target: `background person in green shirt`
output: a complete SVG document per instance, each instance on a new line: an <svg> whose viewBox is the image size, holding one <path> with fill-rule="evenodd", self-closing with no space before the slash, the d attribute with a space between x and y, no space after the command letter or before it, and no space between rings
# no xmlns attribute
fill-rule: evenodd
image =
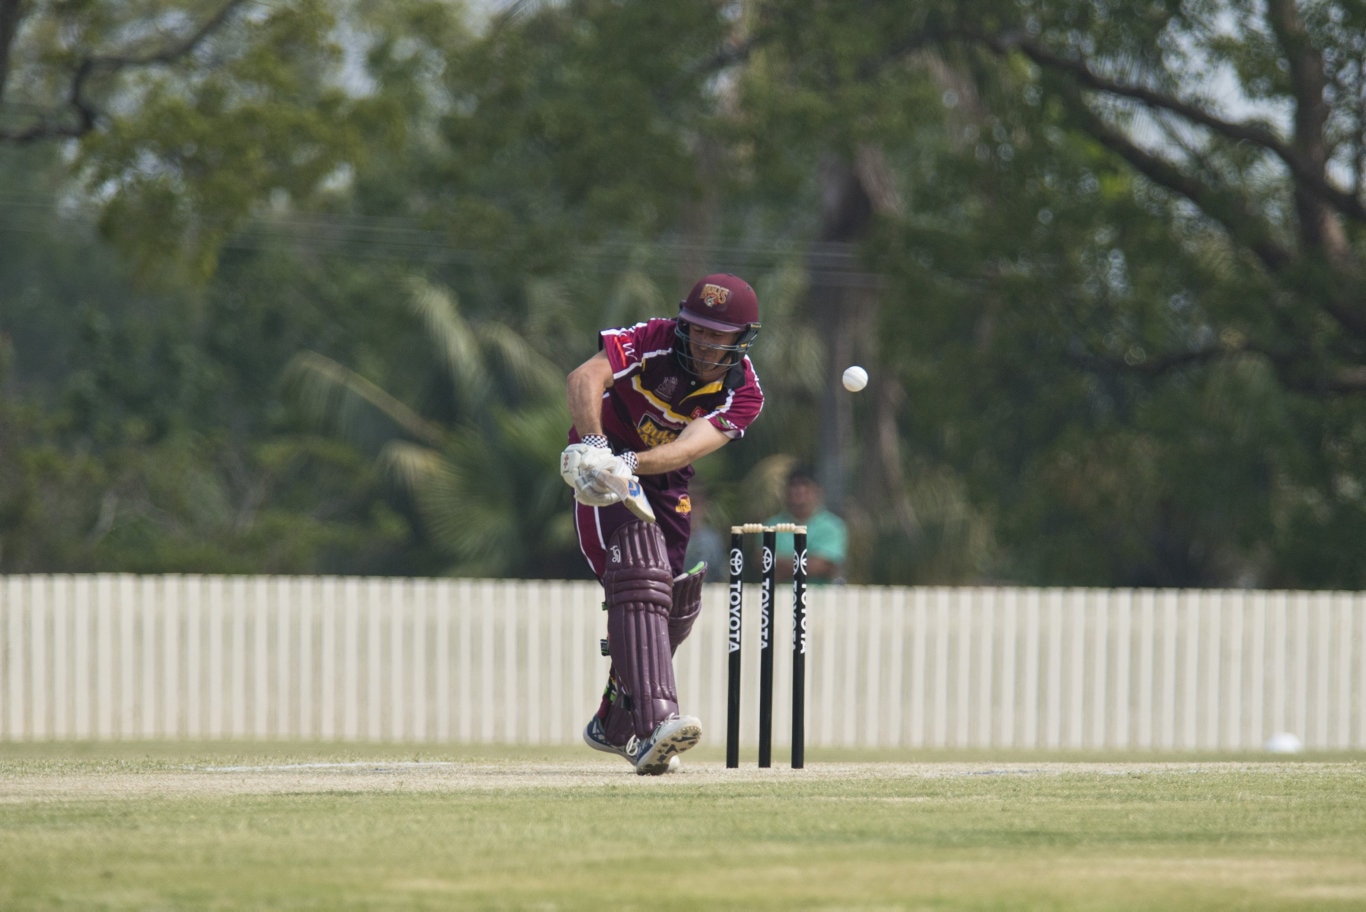
<svg viewBox="0 0 1366 912"><path fill-rule="evenodd" d="M766 520L767 524L791 523L807 525L807 579L810 584L842 584L847 547L847 529L844 521L824 505L823 490L810 468L798 466L789 473L785 486L785 509ZM777 578L781 580L792 579L793 537L791 533L778 533L776 543Z"/></svg>

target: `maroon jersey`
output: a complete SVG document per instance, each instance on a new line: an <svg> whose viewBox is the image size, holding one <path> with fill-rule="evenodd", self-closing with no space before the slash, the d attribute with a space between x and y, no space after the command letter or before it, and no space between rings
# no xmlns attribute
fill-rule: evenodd
<svg viewBox="0 0 1366 912"><path fill-rule="evenodd" d="M633 326L602 331L600 342L613 371L614 385L603 395L602 424L614 452L647 450L675 439L690 422L704 419L732 439L740 438L762 409L764 396L749 356L717 382L700 383L680 365L674 354L676 319L652 319ZM676 471L640 478L667 541L673 573L680 574L690 529L691 505L687 488L694 471L690 465ZM602 576L605 544L614 528L632 518L622 505L598 508L576 504L576 519L581 547L596 575ZM578 431L571 431L571 440L578 441Z"/></svg>
<svg viewBox="0 0 1366 912"><path fill-rule="evenodd" d="M628 328L603 331L600 338L614 375L614 387L604 396L603 427L614 445L642 451L673 440L692 420L705 419L732 439L739 438L761 410L764 397L749 357L744 358L742 382L730 389L724 379L701 385L680 366L674 355L676 319L654 319Z"/></svg>

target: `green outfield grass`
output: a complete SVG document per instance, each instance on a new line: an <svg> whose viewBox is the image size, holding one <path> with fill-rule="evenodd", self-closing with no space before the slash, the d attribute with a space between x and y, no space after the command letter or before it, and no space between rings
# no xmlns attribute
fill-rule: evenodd
<svg viewBox="0 0 1366 912"><path fill-rule="evenodd" d="M396 747L339 745L0 745L0 909L202 910L637 909L1114 909L1360 909L1366 906L1366 760L1359 755L1098 758L1028 755L839 754L808 750L806 770L725 768L716 748L693 751L682 774L639 778L623 762L579 748Z"/></svg>

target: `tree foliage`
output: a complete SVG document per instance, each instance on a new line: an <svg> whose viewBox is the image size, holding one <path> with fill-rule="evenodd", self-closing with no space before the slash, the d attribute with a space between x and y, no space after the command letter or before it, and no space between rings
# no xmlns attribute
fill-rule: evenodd
<svg viewBox="0 0 1366 912"><path fill-rule="evenodd" d="M1321 475L1329 451L1359 461L1361 452L1337 435L1361 421L1361 75L1354 13L1320 4L1154 3L923 4L873 13L841 4L760 3L745 53L783 79L773 96L828 101L878 94L801 128L844 138L828 145L850 159L858 142L876 145L905 208L878 205L877 175L861 175L865 245L895 279L880 297L882 359L897 370L910 413L896 417L899 438L916 444L915 466L948 465L994 533L994 554L977 569L1008 578L1047 581L1202 585L1238 581L1302 585L1326 580L1287 555L1289 515L1304 521L1308 508L1342 535L1360 529L1363 507L1352 472ZM938 88L940 114L903 96L904 118L865 116L897 93L882 83Z"/></svg>
<svg viewBox="0 0 1366 912"><path fill-rule="evenodd" d="M755 352L770 404L748 437L699 465L719 521L756 518L773 507L779 469L793 459L816 460L855 536L854 579L882 582L1014 581L1040 584L1362 586L1355 544L1366 531L1366 319L1362 235L1366 211L1366 19L1354 5L1268 0L853 3L831 0L506 2L483 18L441 2L61 4L0 2L0 190L43 215L18 222L3 208L0 323L12 351L0 398L17 454L6 466L8 529L34 530L34 491L86 491L19 564L13 530L0 565L73 567L133 559L73 542L138 540L146 569L195 565L158 541L183 530L267 567L325 564L409 572L575 574L564 493L551 471L563 434L562 374L593 351L597 329L667 312L698 273L722 268L746 275L760 292L766 325ZM278 560L261 543L261 530L297 520L318 535ZM851 360L867 363L875 382L849 398L834 379ZM81 233L71 203L97 210L106 242ZM19 188L36 155L53 183ZM144 452L177 471L153 478ZM320 508L343 489L344 518ZM114 503L114 525L90 505Z"/></svg>
<svg viewBox="0 0 1366 912"><path fill-rule="evenodd" d="M474 576L559 577L571 570L560 556L574 548L568 493L559 478L546 470L545 456L562 448L568 419L565 407L557 401L562 390L562 373L506 324L469 321L450 296L426 285L410 289L411 308L425 329L446 384L440 399L447 412L444 421L431 420L356 372L314 352L298 355L288 373L294 397L312 423L339 432L375 457L403 491L449 564L443 570L453 575Z"/></svg>

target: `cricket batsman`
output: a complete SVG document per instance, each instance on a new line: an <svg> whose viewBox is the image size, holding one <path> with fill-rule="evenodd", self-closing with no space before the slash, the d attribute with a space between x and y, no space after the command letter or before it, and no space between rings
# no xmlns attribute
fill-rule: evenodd
<svg viewBox="0 0 1366 912"><path fill-rule="evenodd" d="M611 668L601 704L583 732L589 747L626 758L640 775L660 775L675 767L674 757L699 743L703 731L698 718L681 713L671 657L688 635L700 611L705 563L687 570L683 565L691 528L689 485L695 461L743 435L763 407L763 393L748 353L760 329L757 297L749 284L732 274L711 274L699 280L681 303L677 318L652 318L629 327L602 330L599 351L567 375L567 402L573 425L560 461L561 475L575 493L575 525L581 551L604 589Z"/></svg>

